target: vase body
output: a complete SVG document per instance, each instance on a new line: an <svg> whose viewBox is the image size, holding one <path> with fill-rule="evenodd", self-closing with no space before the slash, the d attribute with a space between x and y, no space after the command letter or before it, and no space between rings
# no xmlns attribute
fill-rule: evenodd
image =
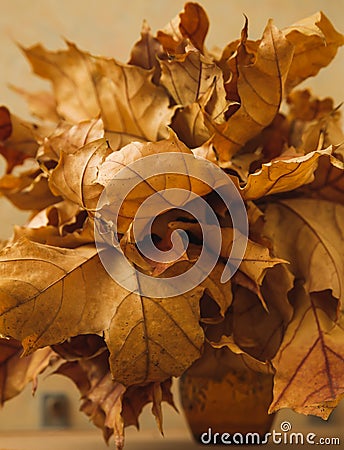
<svg viewBox="0 0 344 450"><path fill-rule="evenodd" d="M214 437L215 433L223 434L228 432L232 437L236 432L244 436L248 433L257 433L262 437L270 430L274 416L267 412L272 399L272 386L273 380L272 375L265 374L243 369L231 369L219 380L206 377L190 375L187 371L180 380L181 401L187 421L195 439L201 443L216 444L222 444L226 442L219 442L220 436Z"/></svg>

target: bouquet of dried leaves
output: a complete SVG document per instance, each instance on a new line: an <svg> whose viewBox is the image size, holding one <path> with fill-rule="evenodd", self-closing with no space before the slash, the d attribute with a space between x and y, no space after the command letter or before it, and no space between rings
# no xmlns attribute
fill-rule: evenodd
<svg viewBox="0 0 344 450"><path fill-rule="evenodd" d="M3 245L0 256L0 404L16 395L32 380L35 387L38 375L53 364L56 372L72 379L82 393L81 408L104 433L106 440L114 433L118 449L123 447L124 426L137 425L140 412L149 401L161 429L162 425L161 402L173 404L170 382L207 354L217 355L219 370L233 359L242 360L253 369L275 374L271 413L285 406L299 412L327 418L344 394L344 320L342 310L344 286L344 219L343 134L340 124L340 111L330 98L316 99L307 89L298 90L294 87L330 63L344 39L321 12L279 31L270 19L260 40L249 40L247 19L239 39L228 44L218 55L208 50L204 44L209 25L205 11L196 3L186 3L184 11L154 36L146 23L126 65L113 59L91 56L69 41L65 50L50 53L40 45L22 49L36 74L52 83L52 92L31 93L16 88L27 100L38 124L24 122L2 106L0 110L0 152L7 162L7 170L0 180L0 192L18 208L33 211L28 224L15 227L13 237ZM228 283L220 284L220 275L234 239L229 215L217 197L210 192L202 192L185 175L177 181L203 197L215 212L221 225L222 244L218 262L205 281L193 291L173 298L148 298L122 288L108 274L101 263L94 242L94 213L100 194L118 168L152 153L178 152L213 161L234 182L246 206L249 223L249 241L239 269ZM165 266L144 258L130 239L130 227L144 194L137 192L124 204L119 232L123 251L134 266L158 278L187 270L202 245L199 224L177 208L157 216L152 231L159 249L169 249L172 230L183 229L189 236L190 246L183 258ZM152 180L153 187L164 184L161 175Z"/></svg>

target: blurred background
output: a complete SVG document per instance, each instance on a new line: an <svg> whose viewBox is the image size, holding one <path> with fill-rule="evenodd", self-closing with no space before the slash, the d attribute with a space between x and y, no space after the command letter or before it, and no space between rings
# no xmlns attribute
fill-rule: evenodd
<svg viewBox="0 0 344 450"><path fill-rule="evenodd" d="M64 48L63 38L73 41L82 49L95 54L112 57L125 62L129 59L131 47L139 38L142 21L146 19L154 32L161 28L184 8L184 0L32 0L28 2L21 0L0 0L0 104L6 105L13 113L27 119L29 115L25 102L8 87L8 83L30 90L46 89L47 85L32 75L28 64L22 55L16 43L27 46L40 42L50 49ZM344 1L324 0L208 0L200 0L210 19L210 28L207 40L208 48L217 47L222 48L229 42L239 37L244 21L244 13L249 19L249 37L254 40L260 37L270 16L280 29L322 9L339 31L344 31ZM69 427L77 429L86 429L91 427L86 418L78 412L78 394L72 383L62 377L54 376L42 380L34 400L29 388L19 397L9 402L0 413L0 432L22 429L29 430L57 427ZM307 80L302 86L310 87L315 94L321 97L332 96L336 105L344 101L344 49L342 48L329 68L323 69L315 79ZM303 427L314 429L318 427L339 430L344 422L344 405L341 406L326 425L319 419L300 416L285 410L281 416ZM4 199L0 197L0 239L9 238L14 223L23 224L27 218L27 213L16 210ZM166 408L165 426L167 438L170 430L177 430L181 435L188 433L182 416ZM143 419L142 429L155 429L155 423L146 410ZM60 419L56 418L56 411L62 411ZM0 170L3 171L4 165L0 159Z"/></svg>

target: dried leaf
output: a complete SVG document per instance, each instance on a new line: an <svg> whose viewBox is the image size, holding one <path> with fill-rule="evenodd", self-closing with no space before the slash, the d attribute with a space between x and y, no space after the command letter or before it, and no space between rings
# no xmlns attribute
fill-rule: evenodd
<svg viewBox="0 0 344 450"><path fill-rule="evenodd" d="M318 198L339 203L344 205L344 162L343 164L344 149L340 148L333 153L330 158L326 157L320 157L318 167L314 174L314 181L310 184L303 187L302 191L307 197Z"/></svg>
<svg viewBox="0 0 344 450"><path fill-rule="evenodd" d="M160 71L161 73L160 65L158 61L158 57L162 54L163 50L161 45L158 40L152 36L150 27L149 27L148 23L144 20L142 27L141 34L141 38L134 46L131 52L131 56L128 64L134 65L140 67L144 69L154 69L154 74L152 80L157 85L160 78Z"/></svg>
<svg viewBox="0 0 344 450"><path fill-rule="evenodd" d="M28 383L32 383L32 392L35 393L37 386L37 376L41 373L57 359L57 355L49 348L42 349L38 350L29 356L22 357L23 350L20 342L13 339L0 338L0 407L6 401L16 396L21 393Z"/></svg>
<svg viewBox="0 0 344 450"><path fill-rule="evenodd" d="M180 23L179 28L181 33L184 37L189 39L194 46L196 48L201 52L205 52L204 46L204 42L208 31L209 25L209 21L206 13L199 3L195 3L189 2L185 4L184 11L180 13Z"/></svg>
<svg viewBox="0 0 344 450"><path fill-rule="evenodd" d="M111 142L112 149L117 149L134 139L139 140L150 140L154 141L167 135L167 128L174 110L169 108L169 99L163 88L156 86L151 82L152 73L139 67L117 63L114 59L97 58L79 50L74 44L67 42L68 50L56 52L49 52L39 45L23 50L36 74L52 82L57 103L57 110L60 116L71 123L75 123L100 117L103 121L107 139Z"/></svg>
<svg viewBox="0 0 344 450"><path fill-rule="evenodd" d="M264 128L270 124L278 112L283 95L284 83L291 63L293 52L293 47L278 29L269 21L252 61L247 61L250 56L246 47L247 31L247 23L244 29L236 60L238 73L238 92L240 99L241 106L228 120L225 124L217 125L213 123L208 124L215 133L213 140L221 164L225 167L231 156L235 153L249 140L261 132Z"/></svg>
<svg viewBox="0 0 344 450"><path fill-rule="evenodd" d="M203 289L198 287L192 291L180 296L155 299L140 296L132 293L122 297L110 325L110 329L105 339L111 351L110 362L111 371L114 378L127 386L137 384L163 380L171 376L179 376L200 356L204 338L203 333L199 325L199 302Z"/></svg>
<svg viewBox="0 0 344 450"><path fill-rule="evenodd" d="M18 118L9 112L7 108L1 105L0 110L0 153L6 160L7 164L6 173L10 174L16 166L20 166L28 158L34 158L38 148L38 144L34 136L34 125L24 121Z"/></svg>
<svg viewBox="0 0 344 450"><path fill-rule="evenodd" d="M5 174L0 180L0 193L5 196L18 208L24 210L40 210L61 200L61 197L55 196L49 188L47 176L35 167L33 169L25 171L19 177L11 174Z"/></svg>
<svg viewBox="0 0 344 450"><path fill-rule="evenodd" d="M343 320L336 322L336 313L337 305L328 290L308 295L300 286L293 294L295 312L293 319L287 329L281 346L273 361L273 365L276 371L274 386L274 398L270 408L270 413L285 407L291 408L300 413L316 415L326 419L344 395L344 388L342 379L344 355L343 356L344 340ZM311 384L304 381L312 379ZM317 272L317 277L321 276L321 272Z"/></svg>
<svg viewBox="0 0 344 450"><path fill-rule="evenodd" d="M125 233L133 220L140 205L150 196L159 191L166 190L177 187L180 189L185 189L185 195L177 195L173 204L171 198L167 202L161 194L160 198L162 205L161 210L165 209L178 208L183 207L190 199L188 192L193 193L200 196L208 193L212 190L206 183L202 182L202 173L199 173L199 179L182 174L187 166L183 159L175 158L173 169L176 173L152 176L138 183L131 191L124 200L118 197L118 193L114 191L111 193L107 191L110 205L116 205L116 202L121 202L120 204L117 227L119 233ZM181 154L192 155L191 150L186 147L182 142L178 140L173 133L169 139L156 142L142 144L137 142L130 144L118 151L110 154L99 168L97 182L101 185L106 187L113 179L116 174L126 166L135 161L150 155L158 155L162 153L177 153ZM160 158L155 159L156 170L152 162L151 173L159 172ZM198 165L201 170L205 170L204 166ZM110 214L114 210L110 208ZM198 162L195 157L195 164ZM180 170L176 165L179 165Z"/></svg>
<svg viewBox="0 0 344 450"><path fill-rule="evenodd" d="M88 144L76 150L72 153L62 152L58 164L51 174L49 180L49 185L52 192L56 195L60 195L86 209L95 209L103 188L97 181L98 172L101 165L112 152L103 138Z"/></svg>
<svg viewBox="0 0 344 450"><path fill-rule="evenodd" d="M296 23L296 24L282 30L284 36L293 44L294 50L293 60L291 64L286 82L286 90L289 91L304 80L309 77L316 75L320 69L327 66L332 60L336 54L339 47L344 44L344 36L336 31L329 20L323 12L319 12Z"/></svg>
<svg viewBox="0 0 344 450"><path fill-rule="evenodd" d="M293 190L311 182L314 180L314 173L317 167L319 157L326 155L331 155L333 149L330 146L328 149L311 152L304 156L299 156L288 159L279 159L263 164L260 170L248 176L247 182L245 186L241 191L245 200L254 200L269 195Z"/></svg>
<svg viewBox="0 0 344 450"><path fill-rule="evenodd" d="M22 341L26 355L40 347L59 343L68 338L80 334L100 332L106 328L116 308L117 302L113 300L123 290L117 286L104 269L93 246L83 246L72 250L46 246L38 243L30 242L23 238L2 250L0 261L2 275L0 301L1 308L0 315L0 333L11 336ZM98 302L101 297L103 302Z"/></svg>
<svg viewBox="0 0 344 450"><path fill-rule="evenodd" d="M60 119L56 111L56 104L54 96L50 92L42 91L34 93L29 92L23 89L16 86L10 85L11 89L23 97L27 102L29 106L30 110L32 114L40 119L45 121L49 121L57 123Z"/></svg>
<svg viewBox="0 0 344 450"><path fill-rule="evenodd" d="M172 395L170 391L171 381L167 380L161 384L153 383L143 386L132 386L123 392L123 386L112 380L107 359L108 355L105 353L90 359L83 359L63 364L56 372L69 378L76 384L82 395L81 410L91 418L95 425L103 429L104 438L108 441L111 435L115 432L115 438L118 444L122 445L124 440L124 431L121 425L128 426L133 425L139 428L138 418L141 413L144 406L149 403L153 402L153 409L158 415L157 419L162 423L162 417L158 411L161 407L161 401L165 401L174 407ZM114 411L119 411L121 407L121 417L115 417L117 424L113 422L114 415ZM158 398L154 394L158 389L161 393ZM115 410L113 408L113 404L111 400L115 402Z"/></svg>
<svg viewBox="0 0 344 450"><path fill-rule="evenodd" d="M221 71L211 59L196 51L191 51L186 54L169 61L169 60L160 62L162 70L161 84L166 88L177 105L187 106L199 100L213 85L214 79L222 81L222 75Z"/></svg>
<svg viewBox="0 0 344 450"><path fill-rule="evenodd" d="M344 269L343 236L342 224L344 219L344 206L323 200L319 200L302 198L298 199L281 200L267 206L265 213L265 225L263 233L271 240L274 254L287 260L290 264L289 268L297 280L302 280L307 294L326 290L330 290L335 298L343 303L344 297L343 277Z"/></svg>

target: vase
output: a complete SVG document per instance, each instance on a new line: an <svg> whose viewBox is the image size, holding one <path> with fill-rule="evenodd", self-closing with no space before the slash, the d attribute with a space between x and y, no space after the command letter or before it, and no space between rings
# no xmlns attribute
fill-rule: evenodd
<svg viewBox="0 0 344 450"><path fill-rule="evenodd" d="M187 372L180 378L180 387L181 403L190 429L196 441L205 444L219 445L230 444L253 444L264 443L264 435L269 432L274 418L274 414L268 414L268 409L272 399L272 389L273 379L272 375L256 372L249 369L229 369L221 379L193 375Z"/></svg>

